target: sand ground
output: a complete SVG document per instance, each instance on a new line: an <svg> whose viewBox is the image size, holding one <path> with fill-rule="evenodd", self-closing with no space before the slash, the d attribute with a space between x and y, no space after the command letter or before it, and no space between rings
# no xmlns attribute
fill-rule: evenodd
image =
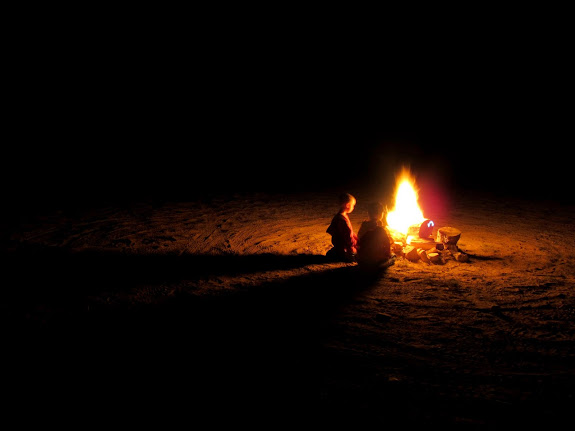
<svg viewBox="0 0 575 431"><path fill-rule="evenodd" d="M453 226L463 232L457 246L470 257L468 263L447 259L441 266L397 258L395 264L379 275L364 274L355 264L327 262L324 256L331 244L325 230L337 208L334 193L250 193L216 196L190 201L138 201L131 204L45 210L3 227L6 296L2 302L3 326L29 368L36 370L27 380L29 388L47 378L52 363L73 373L90 396L86 421L94 423L119 413L126 421L165 424L172 418L207 419L211 425L242 424L275 428L289 424L370 426L435 424L463 429L509 429L516 426L536 428L569 420L575 401L575 237L572 227L575 205L476 194L456 196L447 206L429 205L425 215L439 226ZM358 203L350 219L357 228L366 215L366 202L380 197L357 190Z"/></svg>

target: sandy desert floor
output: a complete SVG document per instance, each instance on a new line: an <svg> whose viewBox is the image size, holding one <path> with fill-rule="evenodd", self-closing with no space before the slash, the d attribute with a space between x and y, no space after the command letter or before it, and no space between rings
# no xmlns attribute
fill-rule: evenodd
<svg viewBox="0 0 575 431"><path fill-rule="evenodd" d="M379 275L364 274L355 264L327 262L324 255L331 245L325 230L337 208L334 192L288 194L247 193L173 202L145 201L122 205L46 210L3 227L4 286L8 286L2 302L2 319L8 338L25 351L25 364L35 370L29 384L40 382L51 369L48 363L74 367L78 382L90 396L85 421L93 423L118 414L127 421L166 424L169 418L207 419L210 425L242 424L275 428L284 425L352 426L431 425L465 429L510 429L547 426L570 419L575 403L575 262L574 205L464 193L444 206L426 211L437 227L452 226L463 232L457 246L470 257L468 262L447 261L441 266L397 258L395 264ZM350 219L357 228L366 215L366 202L380 197L351 189L359 201Z"/></svg>

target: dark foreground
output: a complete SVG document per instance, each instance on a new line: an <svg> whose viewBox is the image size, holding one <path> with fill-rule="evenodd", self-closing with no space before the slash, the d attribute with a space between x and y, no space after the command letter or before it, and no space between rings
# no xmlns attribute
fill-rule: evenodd
<svg viewBox="0 0 575 431"><path fill-rule="evenodd" d="M546 344L540 352L518 351L511 339L482 340L484 351L470 351L468 361L457 363L456 356L466 357L465 353L441 355L412 347L402 351L400 343L381 344L381 337L361 328L361 318L352 323L353 330L346 329L349 305L362 303L374 288L398 284L385 272L376 275L364 274L354 265L335 266L331 270L212 296L197 296L184 292L160 302L131 308L98 305L92 298L105 296L107 289L131 291L154 285L157 280L173 284L183 277L205 278L236 271L258 271L325 263L324 256L266 257L216 257L126 258L101 252L77 254L53 250L37 250L10 254L8 272L21 274L14 294L7 299L12 308L4 310L8 358L14 359L19 378L18 391L46 408L55 402L54 394L62 389L83 407L86 424L118 423L169 426L183 423L216 426L242 425L275 428L285 426L355 427L435 425L450 429L537 429L566 423L571 416L575 383L572 349L565 357L562 350ZM476 369L478 355L498 355L493 361L507 363L508 372L497 375L485 369ZM384 313L377 316L381 332L392 315ZM86 290L88 303L80 306L79 285ZM515 365L521 365L523 371L514 372ZM524 373L526 363L533 373ZM502 393L509 402L500 402ZM24 312L32 309L34 318Z"/></svg>

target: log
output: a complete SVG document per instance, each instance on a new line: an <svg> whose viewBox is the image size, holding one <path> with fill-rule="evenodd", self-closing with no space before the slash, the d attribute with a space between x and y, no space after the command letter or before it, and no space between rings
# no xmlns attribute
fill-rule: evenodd
<svg viewBox="0 0 575 431"><path fill-rule="evenodd" d="M436 239L437 242L452 245L456 245L461 235L461 230L451 227L442 227L437 230Z"/></svg>
<svg viewBox="0 0 575 431"><path fill-rule="evenodd" d="M439 253L431 253L427 252L427 255L431 263L436 264L442 264L444 263L443 256Z"/></svg>
<svg viewBox="0 0 575 431"><path fill-rule="evenodd" d="M468 262L469 260L468 255L464 253L460 252L458 252L453 254L454 257L457 262Z"/></svg>
<svg viewBox="0 0 575 431"><path fill-rule="evenodd" d="M409 245L403 248L405 258L413 262L417 262L420 258L415 247Z"/></svg>
<svg viewBox="0 0 575 431"><path fill-rule="evenodd" d="M394 242L404 242L405 239L405 235L401 233L391 229L387 229L386 227L386 229L390 235L390 236Z"/></svg>
<svg viewBox="0 0 575 431"><path fill-rule="evenodd" d="M446 244L445 247L446 250L453 254L459 252L459 247L458 249L457 245L451 244Z"/></svg>
<svg viewBox="0 0 575 431"><path fill-rule="evenodd" d="M430 261L427 255L427 251L425 249L419 248L418 250L418 254L421 260L426 263L430 263Z"/></svg>
<svg viewBox="0 0 575 431"><path fill-rule="evenodd" d="M410 236L417 237L419 236L419 233L420 225L413 225L408 228L408 230L406 236Z"/></svg>
<svg viewBox="0 0 575 431"><path fill-rule="evenodd" d="M395 241L392 245L392 250L394 254L398 255L403 256L403 244L400 242Z"/></svg>
<svg viewBox="0 0 575 431"><path fill-rule="evenodd" d="M427 250L434 248L437 245L435 241L431 239L416 238L412 238L408 240L408 244L413 246L417 248L421 248Z"/></svg>

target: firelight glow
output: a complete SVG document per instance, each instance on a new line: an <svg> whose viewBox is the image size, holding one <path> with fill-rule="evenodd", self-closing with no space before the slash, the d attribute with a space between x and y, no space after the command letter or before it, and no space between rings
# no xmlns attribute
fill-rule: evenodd
<svg viewBox="0 0 575 431"><path fill-rule="evenodd" d="M418 203L418 191L415 186L415 181L408 169L404 168L398 178L397 183L394 208L388 212L386 220L389 228L406 236L410 226L422 223L425 219Z"/></svg>

